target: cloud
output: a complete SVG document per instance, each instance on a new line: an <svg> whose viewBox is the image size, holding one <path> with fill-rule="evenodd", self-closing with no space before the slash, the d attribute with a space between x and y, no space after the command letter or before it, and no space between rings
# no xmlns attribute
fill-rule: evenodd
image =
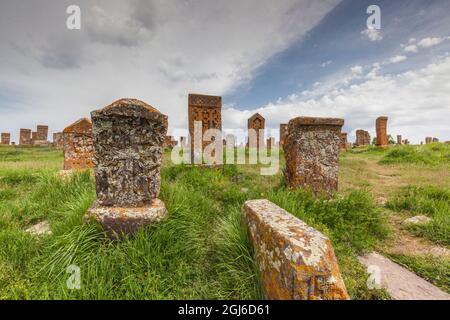
<svg viewBox="0 0 450 320"><path fill-rule="evenodd" d="M331 60L330 60L323 62L321 65L322 69L323 68L331 64L332 64L333 61Z"/></svg>
<svg viewBox="0 0 450 320"><path fill-rule="evenodd" d="M407 57L402 55L398 55L396 56L395 56L389 59L388 63L391 64L393 64L405 61L406 59L407 61Z"/></svg>
<svg viewBox="0 0 450 320"><path fill-rule="evenodd" d="M415 38L411 38L409 41L409 45L401 45L403 48L405 52L416 53L418 52L419 48L428 48L436 46L444 42L445 41L450 39L450 37L429 37L421 39L419 42Z"/></svg>
<svg viewBox="0 0 450 320"><path fill-rule="evenodd" d="M446 39L444 38L435 37L431 38L425 38L420 41L417 45L420 47L424 48L428 48L434 46L435 46L441 43Z"/></svg>
<svg viewBox="0 0 450 320"><path fill-rule="evenodd" d="M66 28L68 1L42 0L38 2L4 1L0 3L0 70L0 107L3 112L0 121L0 129L12 132L15 140L20 127L33 127L38 123L49 124L51 132L63 129L68 124L83 116L89 116L90 111L100 108L121 97L133 97L144 100L169 116L169 128L187 128L187 94L191 92L224 95L252 79L257 69L273 56L289 47L294 42L299 41L311 30L338 4L339 0L312 1L306 0L280 0L275 3L271 0L228 1L190 0L180 1L148 0L80 0L76 3L81 7L81 30L71 31ZM14 92L21 92L20 100L14 96Z"/></svg>
<svg viewBox="0 0 450 320"><path fill-rule="evenodd" d="M247 115L252 112L257 112L264 116L269 127L276 128L279 123L286 123L289 119L299 116L343 117L346 121L344 130L350 133L353 140L355 130L361 128L368 130L374 135L375 118L386 114L389 118L388 132L394 135L400 134L411 141L418 143L428 136L435 136L445 140L450 139L450 129L447 124L450 116L450 57L446 56L439 59L421 69L406 72L396 75L378 75L374 77L366 77L374 69L368 70L364 81L348 82L342 80L343 75L337 75L327 83L323 83L317 88L312 89L307 95L300 93L290 95L288 99L272 103L253 111L240 111L233 108L226 109L224 113L227 124L236 126L246 119ZM322 85L327 90L322 90Z"/></svg>
<svg viewBox="0 0 450 320"><path fill-rule="evenodd" d="M369 28L362 31L361 30L361 35L365 36L368 40L373 41L381 41L383 38L382 34L381 36L381 31L373 28Z"/></svg>

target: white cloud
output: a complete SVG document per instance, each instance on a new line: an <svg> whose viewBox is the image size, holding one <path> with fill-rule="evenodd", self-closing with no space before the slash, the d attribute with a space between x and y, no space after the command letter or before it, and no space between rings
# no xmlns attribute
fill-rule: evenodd
<svg viewBox="0 0 450 320"><path fill-rule="evenodd" d="M358 65L356 66L351 67L352 76L353 75L358 75L362 74L363 70L363 67Z"/></svg>
<svg viewBox="0 0 450 320"><path fill-rule="evenodd" d="M425 38L418 42L418 46L423 48L427 48L438 45L438 44L442 43L445 39L445 38L434 37L432 38Z"/></svg>
<svg viewBox="0 0 450 320"><path fill-rule="evenodd" d="M418 51L418 47L415 45L408 45L410 46L405 46L404 49L406 52L410 52L415 53Z"/></svg>
<svg viewBox="0 0 450 320"><path fill-rule="evenodd" d="M333 62L332 60L329 60L324 62L321 64L322 69L323 68L329 65Z"/></svg>
<svg viewBox="0 0 450 320"><path fill-rule="evenodd" d="M362 31L361 30L361 35L365 36L365 37L371 41L379 41L383 39L383 36L381 35L381 31L373 28L371 29L370 30L369 28Z"/></svg>
<svg viewBox="0 0 450 320"><path fill-rule="evenodd" d="M407 58L407 57L402 55L399 55L395 56L389 59L389 63L392 64L402 62L408 59Z"/></svg>
<svg viewBox="0 0 450 320"><path fill-rule="evenodd" d="M408 41L409 45L401 45L403 48L405 52L416 53L418 52L419 48L429 48L440 44L444 42L445 41L450 39L450 37L426 37L428 38L424 38L417 42L416 38L412 38Z"/></svg>
<svg viewBox="0 0 450 320"><path fill-rule="evenodd" d="M272 56L288 47L317 25L326 14L336 6L339 0L312 1L306 0L249 0L240 2L224 0L211 1L207 0L185 1L149 0L80 0L76 3L81 7L82 24L80 31L69 31L66 27L66 5L62 2L43 0L36 2L4 1L0 2L0 93L1 130L10 131L16 140L19 127L32 128L38 123L50 124L50 131L60 130L73 121L122 97L133 97L144 100L169 116L169 128L187 127L187 93L192 92L223 95L251 79L256 69L265 63Z"/></svg>
<svg viewBox="0 0 450 320"><path fill-rule="evenodd" d="M293 117L304 116L338 117L346 119L344 130L350 133L354 140L354 130L361 128L368 130L374 135L375 118L386 114L389 118L388 132L393 135L401 134L406 138L416 143L424 140L425 136L435 136L445 140L450 140L450 128L447 123L450 116L450 57L446 56L423 68L396 75L378 75L374 77L366 77L365 81L358 83L344 83L342 75L336 75L336 79L329 81L333 84L322 83L320 87L310 90L307 95L299 94L291 95L289 99L270 104L253 111L239 111L232 108L226 109L224 113L227 123L231 126L241 124L251 112L258 112L265 117L269 127L277 127L279 123L284 123ZM367 75L377 69L379 65L374 67Z"/></svg>

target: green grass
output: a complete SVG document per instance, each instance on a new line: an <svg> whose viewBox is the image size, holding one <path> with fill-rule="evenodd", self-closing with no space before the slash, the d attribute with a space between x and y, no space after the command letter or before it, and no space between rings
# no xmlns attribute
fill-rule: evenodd
<svg viewBox="0 0 450 320"><path fill-rule="evenodd" d="M387 207L395 211L403 211L412 216L422 214L430 217L432 221L424 225L413 225L408 228L417 235L425 237L439 244L450 246L450 189L445 187L427 186L418 187L416 186L409 186L403 188L387 203Z"/></svg>
<svg viewBox="0 0 450 320"><path fill-rule="evenodd" d="M415 273L424 279L432 283L448 293L450 293L450 260L431 256L424 257L418 256L392 255L388 255L392 260L406 268Z"/></svg>
<svg viewBox="0 0 450 320"><path fill-rule="evenodd" d="M249 199L268 198L329 236L333 244L348 291L353 299L383 299L388 297L383 291L372 291L366 288L367 273L357 261L357 255L373 248L387 236L385 218L367 191L357 191L333 200L317 199L307 192L286 190L281 183L281 171L277 176L262 177L257 166L242 166L228 165L221 169L208 169L170 165L167 161L162 170L161 199L165 202L170 215L167 220L142 230L134 238L112 243L97 226L83 224L82 217L95 198L94 183L89 173L79 173L68 179L61 179L57 173L62 165L61 152L56 150L26 149L17 148L25 160L18 158L0 161L0 299L258 299L262 298L260 278L254 261L252 249L247 240L246 229L241 225L240 212L243 203ZM69 290L65 284L70 275L65 271L70 264L79 265L81 272L81 290ZM54 234L40 237L32 236L22 230L42 220L48 220ZM4 152L8 158L15 148L0 148L0 155Z"/></svg>
<svg viewBox="0 0 450 320"><path fill-rule="evenodd" d="M387 153L383 157L380 161L381 164L410 164L429 165L433 166L440 165L450 165L450 145L445 143L434 143L432 144L416 146L411 145L395 146L391 147Z"/></svg>

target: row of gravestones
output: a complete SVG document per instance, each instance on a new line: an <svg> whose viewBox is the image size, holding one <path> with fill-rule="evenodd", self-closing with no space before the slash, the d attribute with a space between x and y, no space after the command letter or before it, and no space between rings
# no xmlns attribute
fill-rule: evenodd
<svg viewBox="0 0 450 320"><path fill-rule="evenodd" d="M158 199L160 188L160 171L167 128L167 117L151 106L139 100L121 99L106 107L91 113L92 124L88 119L83 119L66 128L63 133L66 168L73 165L73 152L86 155L92 153L95 176L97 199L85 215L85 222L94 221L100 224L112 239L119 239L125 235L132 235L142 227L164 219L168 213L164 203ZM270 299L349 299L348 295L329 239L290 214L267 200L253 200L245 203L242 213L255 254L255 260L260 268L265 296ZM285 175L287 184L293 188L307 186L317 193L332 194L337 188L338 159L341 140L340 131L344 121L340 119L312 118L296 118L289 122L289 133L284 144L287 165ZM206 119L215 119L213 114L205 113Z"/></svg>

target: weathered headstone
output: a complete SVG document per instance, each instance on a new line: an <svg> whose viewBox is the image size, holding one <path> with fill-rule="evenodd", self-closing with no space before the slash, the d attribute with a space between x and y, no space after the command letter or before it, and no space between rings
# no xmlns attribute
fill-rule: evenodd
<svg viewBox="0 0 450 320"><path fill-rule="evenodd" d="M288 133L288 124L280 124L280 137L279 144L281 148L284 145L285 139Z"/></svg>
<svg viewBox="0 0 450 320"><path fill-rule="evenodd" d="M47 141L48 139L48 126L46 125L37 125L37 140L42 141Z"/></svg>
<svg viewBox="0 0 450 320"><path fill-rule="evenodd" d="M363 130L359 129L361 130L356 130L356 139L355 146L361 146L370 145L370 135L368 131Z"/></svg>
<svg viewBox="0 0 450 320"><path fill-rule="evenodd" d="M204 149L212 142L203 141L203 136L206 131L210 129L215 129L222 130L222 118L221 114L222 106L222 98L219 96L215 96L196 94L189 94L188 101L188 113L189 131L191 143L191 159L192 163L196 163L195 159L198 158L202 159ZM200 137L195 136L195 122L201 122L201 132L198 132ZM196 141L201 141L197 146Z"/></svg>
<svg viewBox="0 0 450 320"><path fill-rule="evenodd" d="M92 124L88 118L83 118L70 125L63 130L63 139L64 161L64 170L78 170L93 168L93 147L92 128Z"/></svg>
<svg viewBox="0 0 450 320"><path fill-rule="evenodd" d="M341 129L344 123L344 119L326 118L299 117L289 121L289 129L284 146L284 151L286 162L286 167L284 172L286 185L294 189L301 187L305 187L310 189L316 194L324 193L330 196L337 190L338 186L339 157L341 138Z"/></svg>
<svg viewBox="0 0 450 320"><path fill-rule="evenodd" d="M432 142L435 143L439 142L439 139L438 138L434 138L433 137Z"/></svg>
<svg viewBox="0 0 450 320"><path fill-rule="evenodd" d="M266 147L268 151L271 151L272 149L273 146L274 148L274 143L275 139L271 137L269 137L266 141Z"/></svg>
<svg viewBox="0 0 450 320"><path fill-rule="evenodd" d="M10 143L10 133L1 133L1 139L0 144L5 145L9 145Z"/></svg>
<svg viewBox="0 0 450 320"><path fill-rule="evenodd" d="M31 129L25 129L21 128L20 130L19 139L19 144L22 145L30 145L31 143L31 136L32 132Z"/></svg>
<svg viewBox="0 0 450 320"><path fill-rule="evenodd" d="M347 133L341 133L340 138L341 138L340 145L340 149L346 149L348 148Z"/></svg>
<svg viewBox="0 0 450 320"><path fill-rule="evenodd" d="M254 250L255 260L260 270L265 298L271 300L345 300L349 299L330 240L321 233L268 200L250 200L245 203L242 209L242 219L248 230L249 238Z"/></svg>
<svg viewBox="0 0 450 320"><path fill-rule="evenodd" d="M397 135L397 144L399 145L403 144L402 141L402 136L401 135Z"/></svg>
<svg viewBox="0 0 450 320"><path fill-rule="evenodd" d="M376 119L376 125L377 141L376 145L384 148L388 146L389 144L387 133L387 125L388 117L383 116Z"/></svg>
<svg viewBox="0 0 450 320"><path fill-rule="evenodd" d="M430 137L426 137L425 139L425 143L428 144L432 143L432 139L434 138Z"/></svg>
<svg viewBox="0 0 450 320"><path fill-rule="evenodd" d="M264 138L265 120L259 113L255 113L255 114L251 116L248 120L248 127L249 137L250 135L250 130L254 130L254 134L256 135L256 140L254 139L249 139L248 143L249 147L250 148L259 149L259 148L264 146L264 140L260 140L260 138L261 134Z"/></svg>
<svg viewBox="0 0 450 320"><path fill-rule="evenodd" d="M100 223L111 237L119 237L123 234L133 234L142 226L156 222L166 217L167 211L163 202L158 197L160 190L160 169L162 162L164 140L167 133L168 118L153 107L139 100L133 99L121 99L102 109L91 113L93 126L94 156L97 200L88 212L88 218L93 219Z"/></svg>
<svg viewBox="0 0 450 320"><path fill-rule="evenodd" d="M58 133L53 133L53 146L58 149L63 149L64 147L63 133L61 132L56 132Z"/></svg>

